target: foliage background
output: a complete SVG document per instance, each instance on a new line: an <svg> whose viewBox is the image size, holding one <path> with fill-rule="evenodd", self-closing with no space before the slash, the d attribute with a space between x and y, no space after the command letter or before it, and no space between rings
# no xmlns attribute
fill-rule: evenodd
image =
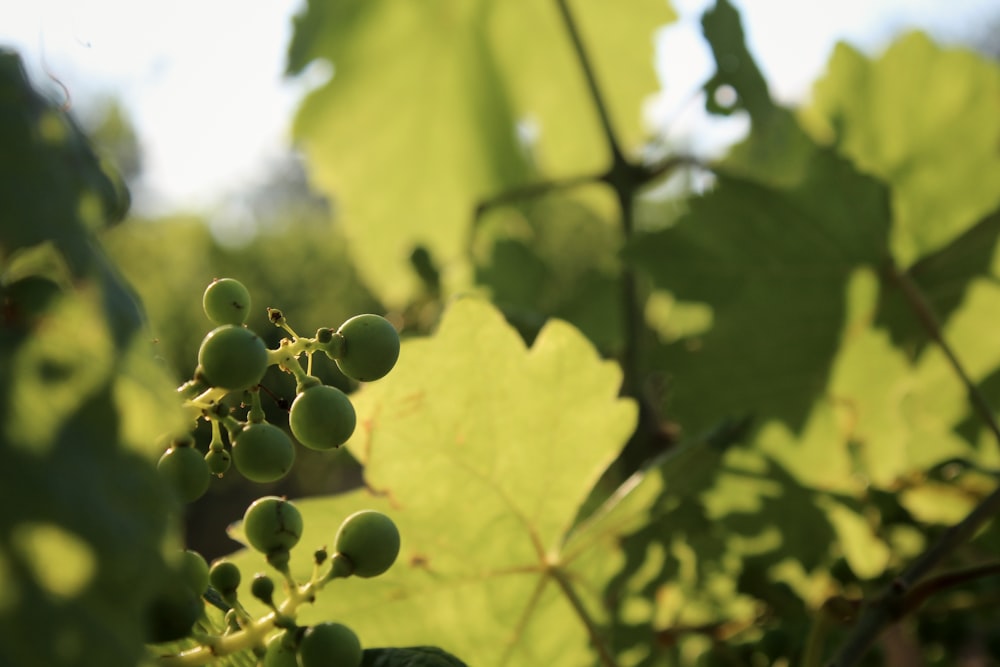
<svg viewBox="0 0 1000 667"><path fill-rule="evenodd" d="M867 659L872 664L955 664L961 655L996 660L996 530L989 526L960 541L946 530L978 506L993 508L998 464L995 418L1000 356L989 337L998 304L996 244L1000 225L1000 70L994 60L908 33L875 57L840 45L806 108L786 109L775 103L745 44L737 13L722 1L702 21L719 70L704 88L709 110L749 118L750 135L717 162L660 149L639 123L641 100L655 88L649 35L674 16L662 2L640 2L625 13L597 1L440 3L431 11L390 2L334 3L311 0L297 19L287 67L293 75L318 58L334 63L337 75L304 101L294 126L309 182L294 168L248 203L259 215L257 235L239 248L223 246L199 219L136 220L99 232L100 220L117 217L119 194L73 126L11 83L3 99L19 161L5 160L14 223L4 225L6 431L2 445L16 464L2 488L12 495L44 478L70 481L71 497L32 517L4 514L0 574L29 588L2 604L11 664L80 664L103 636L73 624L92 610L124 648L104 664L134 664L137 616L156 588L119 562L125 543L144 546L156 583L169 580L169 547L181 542L165 501L106 501L100 475L80 484L62 434L113 444L92 462L140 487L158 453L155 436L171 429L167 387L189 375L204 331L197 296L212 277L229 275L246 282L258 306L277 305L305 332L366 310L389 315L407 338L399 366L387 379L356 389L329 364L319 372L354 394L362 428L342 453L301 458L296 477L265 489L228 477L183 513L187 543L214 557L234 548L220 533L256 495L323 496L303 501L309 545L331 539L342 517L360 507L379 507L397 519L405 540L399 565L382 580L346 583L304 617L344 619L371 645L437 644L474 665L812 664L872 620L856 613L863 600L882 610L886 586L932 544L948 546L935 571L977 573L936 588L923 610L892 621ZM42 306L46 319L95 336L72 336L18 315L17 278L49 275L66 295ZM93 572L60 588L34 563L47 539L72 544ZM20 628L54 613L68 638L43 656ZM116 521L115 505L149 534L100 533L92 520L64 512L82 497L102 524ZM94 129L95 141L119 154L128 174L130 136L119 120ZM103 361L64 370L47 374L52 355ZM113 387L129 380L161 392L149 399ZM131 351L154 338L154 370ZM124 290L127 281L142 298L147 330ZM276 344L279 332L260 318L250 324ZM289 380L274 374L264 384L289 394ZM240 554L247 572L264 567L251 553ZM40 210L40 190L64 207ZM44 181L56 173L76 173L83 181ZM26 423L51 423L33 441ZM38 159L41 168L17 173L15 165Z"/></svg>

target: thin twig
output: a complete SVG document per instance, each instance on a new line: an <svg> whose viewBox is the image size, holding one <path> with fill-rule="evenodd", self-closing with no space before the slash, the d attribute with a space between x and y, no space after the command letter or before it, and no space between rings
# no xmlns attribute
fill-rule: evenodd
<svg viewBox="0 0 1000 667"><path fill-rule="evenodd" d="M521 202L564 190L573 188L588 184L601 182L604 178L603 172L597 174L579 175L570 177L533 183L507 190L480 202L476 208L475 215L477 219L489 210L504 205Z"/></svg>
<svg viewBox="0 0 1000 667"><path fill-rule="evenodd" d="M944 339L940 325L924 295L913 281L907 272L901 272L893 265L889 270L889 278L902 292L908 303L931 337L942 350L965 387L970 401L978 416L990 430L1000 446L1000 426L994 416L994 412L983 394L968 376L953 350Z"/></svg>
<svg viewBox="0 0 1000 667"><path fill-rule="evenodd" d="M983 564L949 572L930 578L916 585L907 597L906 606L908 612L914 611L921 607L928 598L945 590L981 579L1000 575L1000 561Z"/></svg>
<svg viewBox="0 0 1000 667"><path fill-rule="evenodd" d="M570 36L576 55L584 74L589 92L600 120L604 134L615 163L625 160L613 129L608 108L598 86L594 70L584 47L580 33L568 5L567 0L557 0L557 4Z"/></svg>

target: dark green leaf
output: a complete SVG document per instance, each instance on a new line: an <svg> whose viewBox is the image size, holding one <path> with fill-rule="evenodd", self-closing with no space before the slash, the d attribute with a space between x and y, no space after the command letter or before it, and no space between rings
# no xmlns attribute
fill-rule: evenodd
<svg viewBox="0 0 1000 667"><path fill-rule="evenodd" d="M416 646L418 647L365 649L361 667L467 667L461 660L439 648L427 646Z"/></svg>
<svg viewBox="0 0 1000 667"><path fill-rule="evenodd" d="M0 166L0 249L3 307L0 313L0 508L0 664L22 667L51 667L95 665L133 667L143 654L151 601L163 587L177 586L181 578L169 568L164 550L172 532L168 523L169 497L152 466L157 437L183 423L176 397L162 369L151 361L151 349L139 336L140 315L135 302L93 239L93 230L122 213L120 197L70 117L31 89L17 55L0 51L0 143L5 147Z"/></svg>

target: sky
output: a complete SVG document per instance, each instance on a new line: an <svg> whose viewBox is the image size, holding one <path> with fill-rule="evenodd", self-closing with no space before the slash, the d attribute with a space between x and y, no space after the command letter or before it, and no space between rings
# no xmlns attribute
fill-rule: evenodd
<svg viewBox="0 0 1000 667"><path fill-rule="evenodd" d="M218 204L220 198L258 183L266 166L280 160L289 150L290 125L298 102L310 88L323 82L330 73L319 66L292 80L283 77L285 54L291 35L291 19L305 0L173 0L169 3L144 0L0 0L0 46L20 50L35 84L58 93L50 78L58 78L70 92L71 102L81 115L101 97L115 96L123 103L140 137L144 161L143 181L133 185L135 205L150 212L206 209ZM946 43L976 35L987 12L998 0L733 0L741 10L750 45L779 101L798 102L807 96L810 83L819 76L834 44L841 38L875 54L898 32L915 27L926 29ZM719 144L740 131L739 124L706 130L695 92L712 71L710 55L700 37L698 19L710 0L673 0L682 19L656 35L656 66L665 90L646 106L650 124L668 127L672 141L692 145L693 137L708 136Z"/></svg>

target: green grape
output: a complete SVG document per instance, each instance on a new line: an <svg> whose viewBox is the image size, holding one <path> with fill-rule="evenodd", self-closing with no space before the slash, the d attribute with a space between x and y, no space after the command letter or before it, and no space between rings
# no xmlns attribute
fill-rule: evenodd
<svg viewBox="0 0 1000 667"><path fill-rule="evenodd" d="M356 427L356 414L352 404L345 394L337 388L325 385L314 385L300 392L292 403L289 418L289 425L293 435L302 445L315 450L325 450L337 447L346 442Z"/></svg>
<svg viewBox="0 0 1000 667"><path fill-rule="evenodd" d="M182 502L188 503L198 499L207 491L210 481L210 475L208 466L202 453L194 447L175 445L166 450L157 463L157 469L171 487Z"/></svg>
<svg viewBox="0 0 1000 667"><path fill-rule="evenodd" d="M154 597L145 611L144 619L145 629L145 641L151 643L159 643L179 640L190 635L194 624L203 613L204 607L202 600L186 586L178 586L163 590Z"/></svg>
<svg viewBox="0 0 1000 667"><path fill-rule="evenodd" d="M272 482L282 478L290 471L295 458L294 444L283 430L266 422L250 424L236 435L232 448L233 463L238 471L249 480L260 483Z"/></svg>
<svg viewBox="0 0 1000 667"><path fill-rule="evenodd" d="M341 371L347 376L359 381L373 381L385 376L394 366L399 356L400 344L398 333L391 323L384 318L373 314L363 314L351 318L342 324L338 331L343 340L336 362Z"/></svg>
<svg viewBox="0 0 1000 667"><path fill-rule="evenodd" d="M237 590L241 581L241 574L237 565L231 561L225 560L220 560L213 563L209 571L209 578L211 586L217 591L225 597L233 595Z"/></svg>
<svg viewBox="0 0 1000 667"><path fill-rule="evenodd" d="M240 325L244 324L249 316L251 301L249 292L241 282L231 278L215 279L206 289L203 296L203 310L212 322L221 325L227 324Z"/></svg>
<svg viewBox="0 0 1000 667"><path fill-rule="evenodd" d="M386 515L373 510L362 510L347 517L341 525L335 539L335 548L337 552L347 558L353 566L352 575L364 578L377 576L388 570L397 558L400 548L400 535L394 522Z"/></svg>
<svg viewBox="0 0 1000 667"><path fill-rule="evenodd" d="M252 547L265 554L278 551L288 551L296 545L302 535L303 521L300 512L290 501L274 496L265 496L254 501L245 512L243 522L243 529L247 540Z"/></svg>
<svg viewBox="0 0 1000 667"><path fill-rule="evenodd" d="M263 341L254 332L242 326L232 325L223 325L213 330L203 339L198 355L198 363L206 380L213 386L231 391L241 391L257 385L263 377L268 365L268 351Z"/></svg>
<svg viewBox="0 0 1000 667"><path fill-rule="evenodd" d="M298 647L298 659L300 667L359 667L362 659L362 648L360 642L354 632L343 624L326 622L309 627L303 634Z"/></svg>
<svg viewBox="0 0 1000 667"><path fill-rule="evenodd" d="M211 474L220 477L230 468L231 462L231 455L223 449L215 449L210 451L206 454L205 459Z"/></svg>
<svg viewBox="0 0 1000 667"><path fill-rule="evenodd" d="M186 550L181 552L181 556L179 564L179 571L190 589L199 597L203 595L209 586L209 568L207 563L203 557L198 552L191 550Z"/></svg>
<svg viewBox="0 0 1000 667"><path fill-rule="evenodd" d="M297 656L297 641L294 632L288 631L283 631L272 637L267 643L266 650L263 662L263 667L299 667Z"/></svg>
<svg viewBox="0 0 1000 667"><path fill-rule="evenodd" d="M251 591L252 595L265 604L274 607L273 599L273 595L275 587L273 580L263 573L258 573L254 578L251 584Z"/></svg>

